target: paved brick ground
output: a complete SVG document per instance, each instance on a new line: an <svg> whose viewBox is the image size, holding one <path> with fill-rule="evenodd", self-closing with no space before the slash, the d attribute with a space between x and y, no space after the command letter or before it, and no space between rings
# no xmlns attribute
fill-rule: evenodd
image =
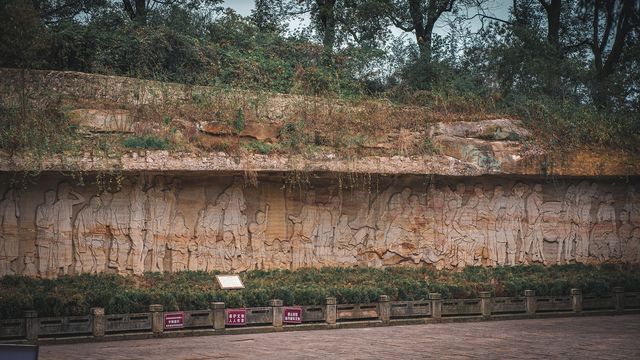
<svg viewBox="0 0 640 360"><path fill-rule="evenodd" d="M212 336L192 337L43 346L40 351L41 359L179 359L183 360L218 359L414 359L434 358L443 359L475 358L526 359L530 358L629 359L640 359L640 315L606 316L439 324L290 332L244 335Z"/></svg>

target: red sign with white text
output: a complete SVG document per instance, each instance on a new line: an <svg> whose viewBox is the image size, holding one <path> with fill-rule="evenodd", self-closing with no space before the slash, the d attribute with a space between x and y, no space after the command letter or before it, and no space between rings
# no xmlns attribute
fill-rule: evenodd
<svg viewBox="0 0 640 360"><path fill-rule="evenodd" d="M172 313L165 313L164 316L164 329L171 329L184 328L184 312L174 312Z"/></svg>
<svg viewBox="0 0 640 360"><path fill-rule="evenodd" d="M283 323L288 324L301 324L302 322L302 308L298 307L285 307L283 310Z"/></svg>
<svg viewBox="0 0 640 360"><path fill-rule="evenodd" d="M225 325L234 326L246 326L246 321L247 313L246 309L226 309Z"/></svg>

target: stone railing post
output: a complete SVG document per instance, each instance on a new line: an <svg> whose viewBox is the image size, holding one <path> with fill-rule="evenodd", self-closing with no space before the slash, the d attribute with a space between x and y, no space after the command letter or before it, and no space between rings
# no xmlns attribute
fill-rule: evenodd
<svg viewBox="0 0 640 360"><path fill-rule="evenodd" d="M211 302L210 306L213 313L213 326L215 331L224 331L225 327L225 302Z"/></svg>
<svg viewBox="0 0 640 360"><path fill-rule="evenodd" d="M428 296L431 301L431 314L433 319L441 319L442 315L442 299L441 294L437 293L429 293L429 296Z"/></svg>
<svg viewBox="0 0 640 360"><path fill-rule="evenodd" d="M103 337L105 334L105 312L104 308L95 307L90 309L91 313L92 321L92 335L95 337Z"/></svg>
<svg viewBox="0 0 640 360"><path fill-rule="evenodd" d="M327 323L329 327L335 327L337 322L337 313L336 298L334 297L327 297L326 300L326 312L325 310L326 318L326 323Z"/></svg>
<svg viewBox="0 0 640 360"><path fill-rule="evenodd" d="M272 324L276 331L283 330L283 301L278 299L274 299L270 301L270 305L272 308Z"/></svg>
<svg viewBox="0 0 640 360"><path fill-rule="evenodd" d="M536 304L535 291L533 290L525 290L524 293L525 297L526 313L527 315L531 316L535 315L536 311Z"/></svg>
<svg viewBox="0 0 640 360"><path fill-rule="evenodd" d="M616 312L623 312L624 310L624 288L622 287L614 287L613 289L613 293L615 308Z"/></svg>
<svg viewBox="0 0 640 360"><path fill-rule="evenodd" d="M582 293L581 289L577 289L573 288L575 289L571 289L570 293L572 298L572 308L574 313L581 313L582 311Z"/></svg>
<svg viewBox="0 0 640 360"><path fill-rule="evenodd" d="M152 330L155 335L160 335L164 332L163 310L163 306L159 304L153 304L149 306L149 311L151 314L152 326Z"/></svg>
<svg viewBox="0 0 640 360"><path fill-rule="evenodd" d="M382 323L387 324L391 323L390 322L391 316L391 308L389 298L389 296L385 295L380 295L379 302L379 319Z"/></svg>
<svg viewBox="0 0 640 360"><path fill-rule="evenodd" d="M481 302L481 313L483 318L487 319L491 317L492 311L492 305L491 292L485 291L480 291L479 295Z"/></svg>
<svg viewBox="0 0 640 360"><path fill-rule="evenodd" d="M37 312L32 310L28 310L24 312L25 324L25 331L26 339L30 342L36 342L38 338L39 326L38 321Z"/></svg>

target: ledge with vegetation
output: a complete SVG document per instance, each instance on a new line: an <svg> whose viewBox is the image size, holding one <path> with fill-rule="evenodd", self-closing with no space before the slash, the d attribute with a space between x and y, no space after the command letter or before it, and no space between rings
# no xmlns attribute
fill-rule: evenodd
<svg viewBox="0 0 640 360"><path fill-rule="evenodd" d="M338 303L367 303L377 301L380 295L388 295L392 301L401 301L427 299L429 293L440 293L446 299L476 298L480 291L490 291L495 296L519 296L526 290L534 290L537 295L544 296L568 295L571 288L579 288L586 294L602 295L610 293L614 287L621 286L627 291L640 291L640 270L637 266L619 265L585 266L577 264L545 267L539 266L486 268L469 267L460 272L443 270L398 268L379 269L335 268L287 270L253 271L240 274L246 288L242 290L219 290L213 273L199 272L149 273L139 277L108 274L64 277L54 280L45 280L8 276L0 279L0 318L20 318L25 310L35 310L41 317L54 316L87 315L91 307L101 307L109 314L145 312L150 304L162 304L166 311L207 309L211 301L222 301L229 307L244 307L267 306L271 299L282 299L285 305L321 305L329 297L336 297Z"/></svg>

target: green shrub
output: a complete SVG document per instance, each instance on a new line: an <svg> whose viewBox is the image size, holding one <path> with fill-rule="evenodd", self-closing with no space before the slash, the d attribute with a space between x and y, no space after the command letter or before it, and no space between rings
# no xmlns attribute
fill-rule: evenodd
<svg viewBox="0 0 640 360"><path fill-rule="evenodd" d="M535 266L502 267L492 268L468 267L461 271L436 270L429 268L389 268L385 269L365 268L306 268L293 271L287 270L252 271L240 274L246 288L242 290L219 290L213 273L188 271L176 273L147 273L139 277L110 274L67 276L53 280L35 279L17 276L6 276L0 279L0 318L18 318L27 310L36 310L40 316L86 315L91 307L104 307L107 314L145 312L150 304L162 304L168 311L207 309L211 301L222 301L229 307L251 307L268 306L270 299L281 299L287 305L322 305L328 296L336 297L339 303L375 303L383 293L394 301L427 299L429 293L440 293L445 298L476 298L480 291L491 291L494 296L523 296L524 290L531 289L538 295L568 295L571 288L581 288L584 294L605 295L615 286L622 286L628 291L640 291L640 267L628 265L591 266L576 264L549 267Z"/></svg>
<svg viewBox="0 0 640 360"><path fill-rule="evenodd" d="M254 140L244 145L247 149L251 150L251 151L266 155L267 154L271 153L272 149L273 151L274 146L271 144L256 140Z"/></svg>

